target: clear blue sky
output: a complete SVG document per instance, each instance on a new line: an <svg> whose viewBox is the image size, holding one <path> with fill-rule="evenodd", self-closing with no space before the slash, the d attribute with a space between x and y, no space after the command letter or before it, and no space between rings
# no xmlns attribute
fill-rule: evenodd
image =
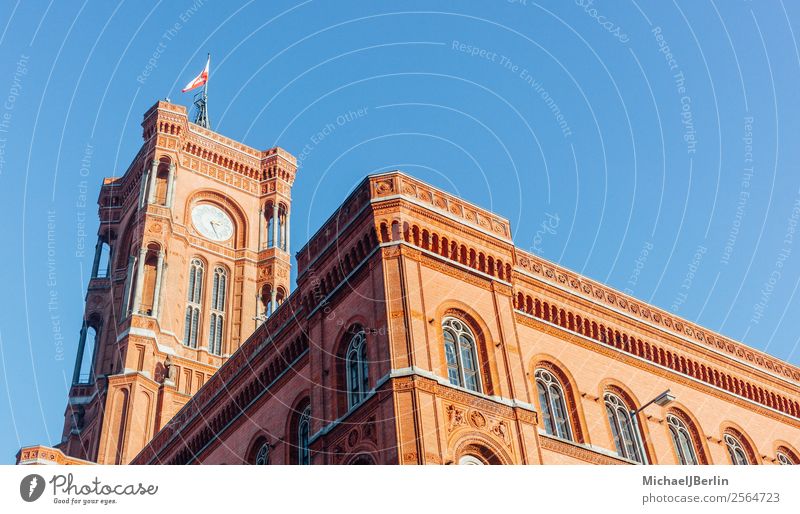
<svg viewBox="0 0 800 514"><path fill-rule="evenodd" d="M102 177L122 174L141 144L141 116L159 97L189 104L179 88L199 72L211 51L210 112L213 129L260 149L279 145L304 158L294 189L292 237L297 250L365 174L397 167L511 219L515 244L792 363L800 364L796 325L800 304L800 240L791 237L800 213L800 86L800 7L795 2L617 1L553 1L361 2L279 1L243 3L195 0L151 2L58 2L6 0L0 4L0 213L3 232L0 313L0 462L12 462L19 445L59 443L96 230L96 198ZM54 327L65 335L59 344Z"/></svg>

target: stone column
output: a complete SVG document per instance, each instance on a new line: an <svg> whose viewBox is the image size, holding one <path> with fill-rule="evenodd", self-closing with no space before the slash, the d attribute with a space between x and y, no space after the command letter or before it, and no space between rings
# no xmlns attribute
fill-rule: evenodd
<svg viewBox="0 0 800 514"><path fill-rule="evenodd" d="M77 385L80 381L80 377L81 369L84 353L85 346L85 342L87 334L88 327L85 320L80 331L79 342L75 365L74 370L72 383Z"/></svg>
<svg viewBox="0 0 800 514"><path fill-rule="evenodd" d="M278 206L276 202L273 206L273 247L279 247L278 240L278 226L279 222L278 215Z"/></svg>
<svg viewBox="0 0 800 514"><path fill-rule="evenodd" d="M146 169L144 169L141 176L141 181L140 186L138 208L141 209L145 205L146 201L144 196L146 189L146 185L149 180L149 171Z"/></svg>
<svg viewBox="0 0 800 514"><path fill-rule="evenodd" d="M271 309L271 313L269 314L274 314L274 313L277 308L277 288L273 287L271 291L271 297L270 301Z"/></svg>
<svg viewBox="0 0 800 514"><path fill-rule="evenodd" d="M263 207L260 207L259 212L258 237L257 235L257 251L260 251L262 249L263 225L264 224Z"/></svg>
<svg viewBox="0 0 800 514"><path fill-rule="evenodd" d="M102 251L102 247L103 243L102 239L99 235L96 243L95 252L91 274L91 278L96 278L98 275L99 267Z"/></svg>
<svg viewBox="0 0 800 514"><path fill-rule="evenodd" d="M147 204L152 204L155 202L156 194L156 182L159 162L157 160L153 160L149 180L149 188Z"/></svg>
<svg viewBox="0 0 800 514"><path fill-rule="evenodd" d="M134 296L133 313L139 313L141 303L144 281L144 266L147 250L146 248L141 248L139 254L139 259L137 265L137 271L136 284L134 292Z"/></svg>
<svg viewBox="0 0 800 514"><path fill-rule="evenodd" d="M158 319L160 307L160 292L162 280L162 276L164 264L164 255L163 251L159 251L158 255L156 275L156 279L155 283L153 305L153 311L152 316Z"/></svg>
<svg viewBox="0 0 800 514"><path fill-rule="evenodd" d="M175 185L176 179L176 167L174 163L170 164L169 172L168 189L166 206L170 208L173 206Z"/></svg>
<svg viewBox="0 0 800 514"><path fill-rule="evenodd" d="M288 209L285 216L285 251L290 254L290 215Z"/></svg>
<svg viewBox="0 0 800 514"><path fill-rule="evenodd" d="M280 232L279 230L280 239L280 243L279 248L285 251L286 245L286 213L284 213L284 218L281 219Z"/></svg>
<svg viewBox="0 0 800 514"><path fill-rule="evenodd" d="M122 300L122 311L120 315L121 319L126 319L128 312L128 307L132 284L131 285L133 269L135 264L135 256L129 256L127 268L126 273L126 279L125 283L124 296Z"/></svg>
<svg viewBox="0 0 800 514"><path fill-rule="evenodd" d="M113 267L113 263L116 256L115 253L117 249L115 244L114 246L109 240L108 245L108 260L107 260L105 273L106 277L111 278Z"/></svg>

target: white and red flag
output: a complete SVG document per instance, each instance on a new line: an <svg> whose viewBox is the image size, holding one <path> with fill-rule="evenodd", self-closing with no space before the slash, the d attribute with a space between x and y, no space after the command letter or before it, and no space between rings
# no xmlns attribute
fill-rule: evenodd
<svg viewBox="0 0 800 514"><path fill-rule="evenodd" d="M189 83L185 87L181 92L186 92L206 84L208 80L209 72L210 58L209 54L206 65L203 71Z"/></svg>

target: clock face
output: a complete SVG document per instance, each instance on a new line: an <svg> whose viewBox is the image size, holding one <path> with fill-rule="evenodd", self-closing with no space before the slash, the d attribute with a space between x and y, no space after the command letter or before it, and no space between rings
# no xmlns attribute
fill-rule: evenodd
<svg viewBox="0 0 800 514"><path fill-rule="evenodd" d="M231 220L225 212L214 205L208 204L199 204L194 207L191 214L193 225L200 234L209 239L215 241L225 241L231 238L233 234L233 224Z"/></svg>

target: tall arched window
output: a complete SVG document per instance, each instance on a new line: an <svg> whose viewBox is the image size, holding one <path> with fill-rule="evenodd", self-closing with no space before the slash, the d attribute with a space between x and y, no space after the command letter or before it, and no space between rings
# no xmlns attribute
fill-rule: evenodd
<svg viewBox="0 0 800 514"><path fill-rule="evenodd" d="M797 463L793 455L791 455L789 451L782 448L777 451L777 460L780 465L796 465Z"/></svg>
<svg viewBox="0 0 800 514"><path fill-rule="evenodd" d="M187 292L187 304L185 318L185 323L184 344L193 348L197 348L201 306L204 269L203 263L198 259L193 259L190 265Z"/></svg>
<svg viewBox="0 0 800 514"><path fill-rule="evenodd" d="M154 197L154 201L157 205L166 206L168 202L169 176L169 163L162 162L159 166L157 171L155 184Z"/></svg>
<svg viewBox="0 0 800 514"><path fill-rule="evenodd" d="M144 271L143 288L141 295L141 304L139 310L141 314L154 315L154 306L156 302L156 285L158 270L158 264L159 246L154 244L150 244L145 257L143 271Z"/></svg>
<svg viewBox="0 0 800 514"><path fill-rule="evenodd" d="M92 325L88 325L87 330L83 356L81 367L80 383L91 383L93 380L93 371L95 350L97 343L98 329Z"/></svg>
<svg viewBox="0 0 800 514"><path fill-rule="evenodd" d="M724 436L724 440L733 465L747 465L751 464L748 459L747 454L740 440L735 436L726 433Z"/></svg>
<svg viewBox="0 0 800 514"><path fill-rule="evenodd" d="M572 440L572 436L563 388L554 375L545 369L537 369L535 373L535 377L543 422L547 433L563 439Z"/></svg>
<svg viewBox="0 0 800 514"><path fill-rule="evenodd" d="M466 324L458 319L450 317L444 319L442 326L449 381L453 384L477 392L481 392L480 378L478 367L476 340L472 332Z"/></svg>
<svg viewBox="0 0 800 514"><path fill-rule="evenodd" d="M298 464L302 465L306 465L310 464L310 456L309 445L311 408L309 404L303 411L299 419L297 427L297 438Z"/></svg>
<svg viewBox="0 0 800 514"><path fill-rule="evenodd" d="M224 330L225 305L226 297L227 273L225 269L221 267L215 267L212 285L211 306L210 323L209 352L216 355L221 355Z"/></svg>
<svg viewBox="0 0 800 514"><path fill-rule="evenodd" d="M272 299L272 289L271 285L267 283L262 286L261 293L261 302L263 308L264 318L269 317L272 313L273 308Z"/></svg>
<svg viewBox="0 0 800 514"><path fill-rule="evenodd" d="M352 336L346 354L346 368L348 399L348 407L353 407L362 401L369 389L368 368L368 363L366 353L366 339L364 330L360 330Z"/></svg>
<svg viewBox="0 0 800 514"><path fill-rule="evenodd" d="M267 223L266 229L267 231L267 247L270 248L275 246L275 242L274 238L275 232L275 223L277 222L276 217L274 214L273 205L268 203L266 206L265 215Z"/></svg>
<svg viewBox="0 0 800 514"><path fill-rule="evenodd" d="M667 418L668 425L675 450L680 464L687 465L697 465L699 463L693 442L690 434L684 422L676 416L668 413Z"/></svg>
<svg viewBox="0 0 800 514"><path fill-rule="evenodd" d="M105 239L100 242L99 256L97 258L97 265L94 269L95 273L95 277L102 278L109 277L111 269L111 249L110 245Z"/></svg>
<svg viewBox="0 0 800 514"><path fill-rule="evenodd" d="M260 446L257 452L255 458L254 465L265 465L269 464L270 448L269 443L265 442Z"/></svg>
<svg viewBox="0 0 800 514"><path fill-rule="evenodd" d="M644 453L628 406L617 396L611 393L606 393L604 398L607 414L613 437L617 453L622 457L642 463L644 462L643 457Z"/></svg>
<svg viewBox="0 0 800 514"><path fill-rule="evenodd" d="M76 366L74 373L73 380L74 384L89 384L94 382L95 360L96 347L100 339L98 339L101 322L98 318L93 317L89 320L85 321L81 331Z"/></svg>
<svg viewBox="0 0 800 514"><path fill-rule="evenodd" d="M362 453L354 457L349 463L349 465L376 465L375 459L371 455Z"/></svg>
<svg viewBox="0 0 800 514"><path fill-rule="evenodd" d="M267 247L272 248L278 248L286 250L288 237L287 230L287 210L285 205L269 203L265 205L266 231L267 229L266 239Z"/></svg>

